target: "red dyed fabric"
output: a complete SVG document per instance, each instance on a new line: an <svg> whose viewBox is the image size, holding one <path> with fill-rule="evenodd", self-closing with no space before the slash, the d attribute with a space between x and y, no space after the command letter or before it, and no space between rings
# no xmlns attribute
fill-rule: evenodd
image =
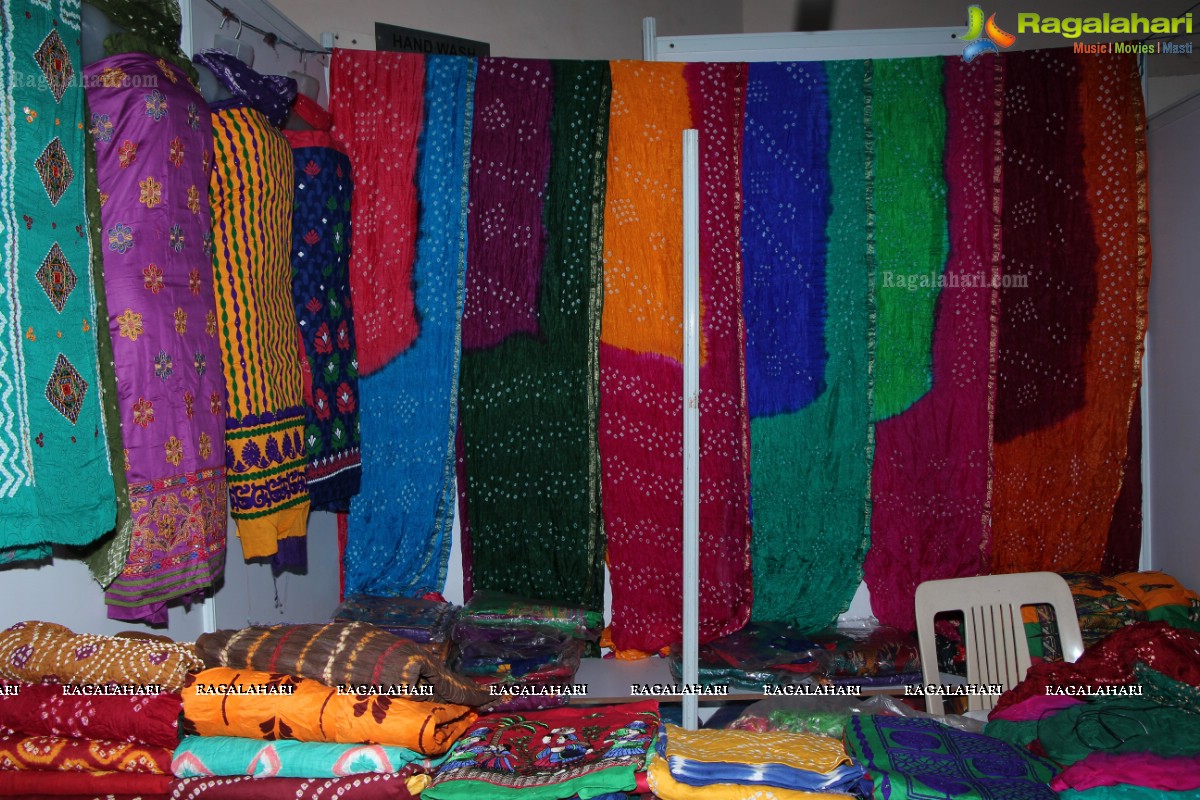
<svg viewBox="0 0 1200 800"><path fill-rule="evenodd" d="M999 443L1057 423L1084 405L1084 371L1090 321L1096 298L1096 248L1089 219L1083 166L1084 146L1080 104L1080 58L1063 49L1005 54L1005 103L1002 130L1004 146L1003 274L1027 278L1027 286L1014 285L1001 289L995 440Z"/></svg>
<svg viewBox="0 0 1200 800"><path fill-rule="evenodd" d="M1138 388L1145 327L1149 253L1147 229L1144 117L1136 60L1133 56L1081 55L1055 50L1006 55L1004 275L1028 275L1028 288L1003 289L995 439L992 568L994 572L1056 571L1099 572L1125 475L1130 419ZM1057 357L1083 346L1082 375ZM1083 388L1083 406L1075 405L1076 383ZM1048 408L1065 412L1059 421L1050 420ZM1064 127L1045 122L1066 114ZM1039 417L1049 426L1029 427ZM1022 137L1010 147L1009 134ZM1036 368L1041 377L1025 374Z"/></svg>
<svg viewBox="0 0 1200 800"><path fill-rule="evenodd" d="M424 57L419 54L340 50L334 52L330 67L330 112L333 122L331 132L338 147L350 157L354 166L355 188L351 208L351 225L355 237L349 265L360 376L375 372L411 345L419 331L412 280L417 233L418 209L415 179L419 140L424 114Z"/></svg>
<svg viewBox="0 0 1200 800"><path fill-rule="evenodd" d="M411 793L406 784L406 779L419 770L407 766L402 772L385 774L367 774L325 779L307 778L206 777L175 780L171 785L171 797L175 800L294 800L301 798L308 800L408 800L417 796Z"/></svg>
<svg viewBox="0 0 1200 800"><path fill-rule="evenodd" d="M989 495L994 328L1000 260L999 223L1003 142L999 123L1003 109L1003 72L1001 59L982 58L968 64L955 57L946 59L944 93L947 112L947 137L944 159L951 249L934 321L931 390L901 414L876 423L872 488L871 545L863 566L874 613L883 625L915 630L914 596L917 585L928 580L977 575L988 572Z"/></svg>
<svg viewBox="0 0 1200 800"><path fill-rule="evenodd" d="M109 800L110 796L117 800L124 796L136 797L142 800L155 800L168 797L172 779L167 775L158 775L112 772L25 771L1 770L0 775L0 796L23 798L29 800L40 796L94 798L98 800Z"/></svg>
<svg viewBox="0 0 1200 800"><path fill-rule="evenodd" d="M552 71L549 61L479 58L474 101L469 192L467 289L462 317L462 347L483 348L495 346L514 333L538 333L538 292L546 243L543 214L551 156L550 121L554 92Z"/></svg>
<svg viewBox="0 0 1200 800"><path fill-rule="evenodd" d="M0 735L49 736L145 744L173 749L179 742L178 720L182 709L181 696L176 692L134 696L83 696L65 695L62 686L7 682L0 682L0 686L19 686L19 694L4 696L0 704Z"/></svg>
<svg viewBox="0 0 1200 800"><path fill-rule="evenodd" d="M1045 695L1047 687L1078 686L1092 687L1135 684L1134 664L1140 662L1174 680L1200 687L1200 631L1176 628L1160 621L1134 624L1116 631L1090 648L1074 663L1058 662L1043 662L1033 665L1020 683L1000 696L990 717L994 718L1002 710L1033 696Z"/></svg>
<svg viewBox="0 0 1200 800"><path fill-rule="evenodd" d="M15 770L107 772L126 772L159 775L170 774L173 749L134 743L68 738L53 736L15 736L0 736L0 770Z"/></svg>
<svg viewBox="0 0 1200 800"><path fill-rule="evenodd" d="M700 371L702 433L700 517L700 638L704 642L740 629L749 619L751 604L749 497L749 427L744 378L744 332L741 315L740 196L740 157L747 72L744 64L696 64L685 67L694 124L700 131L701 294L701 329L706 357ZM638 353L601 343L600 447L603 469L604 511L612 592L611 640L617 651L656 651L677 641L681 627L682 565L681 365L673 359L649 353ZM610 150L610 160L629 156ZM672 129L662 136L678 137L681 132Z"/></svg>

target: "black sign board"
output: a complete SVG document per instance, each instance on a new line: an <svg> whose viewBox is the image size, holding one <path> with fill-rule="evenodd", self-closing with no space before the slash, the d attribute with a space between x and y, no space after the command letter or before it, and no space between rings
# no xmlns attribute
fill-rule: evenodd
<svg viewBox="0 0 1200 800"><path fill-rule="evenodd" d="M423 31L377 22L375 26L376 49L380 51L407 52L415 52L430 55L456 55L478 57L491 55L489 43Z"/></svg>

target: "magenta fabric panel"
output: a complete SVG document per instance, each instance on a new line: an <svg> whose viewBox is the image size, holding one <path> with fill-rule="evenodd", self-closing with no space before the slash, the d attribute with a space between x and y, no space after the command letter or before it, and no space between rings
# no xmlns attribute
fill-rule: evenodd
<svg viewBox="0 0 1200 800"><path fill-rule="evenodd" d="M740 629L749 619L752 602L749 505L749 420L745 386L745 336L741 313L742 271L740 240L741 198L740 159L747 76L746 64L698 64L685 67L694 125L700 130L701 235L700 252L703 358L700 374L702 424L700 522L700 635L703 642ZM682 367L676 360L601 344L600 444L603 468L603 498L613 602L611 636L617 650L656 651L678 640L681 623L682 453Z"/></svg>
<svg viewBox="0 0 1200 800"><path fill-rule="evenodd" d="M211 220L208 192L213 146L209 107L178 67L145 54L127 53L107 58L86 67L101 208L104 272L129 493L134 528L126 566L105 594L111 617L166 621L165 601L204 592L223 570L226 534L225 427L225 389L214 299Z"/></svg>
<svg viewBox="0 0 1200 800"><path fill-rule="evenodd" d="M994 345L1000 268L999 236L1002 147L1000 123L1003 99L1003 61L997 58L977 59L969 64L958 58L946 59L944 94L947 111L945 167L951 248L934 324L931 391L902 413L877 423L872 486L872 537L864 568L874 613L882 624L913 630L915 586L926 580L977 575L986 572L989 528L990 412L993 406Z"/></svg>
<svg viewBox="0 0 1200 800"><path fill-rule="evenodd" d="M537 334L538 328L538 292L547 236L542 221L551 153L550 118L553 105L553 75L549 61L479 58L476 78L469 185L467 292L462 318L462 347L467 348L493 347L515 333Z"/></svg>

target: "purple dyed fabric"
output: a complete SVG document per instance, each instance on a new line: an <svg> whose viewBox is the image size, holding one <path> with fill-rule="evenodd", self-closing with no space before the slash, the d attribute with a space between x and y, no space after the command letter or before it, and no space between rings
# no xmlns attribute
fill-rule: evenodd
<svg viewBox="0 0 1200 800"><path fill-rule="evenodd" d="M537 298L546 239L542 218L551 155L550 120L553 103L553 76L549 61L479 58L476 82L469 187L467 291L462 319L462 344L465 349L493 347L515 333L538 333Z"/></svg>
<svg viewBox="0 0 1200 800"><path fill-rule="evenodd" d="M992 406L993 325L998 299L999 256L997 234L1000 185L997 180L1002 144L999 124L1001 60L979 59L967 65L960 59L946 59L944 93L947 112L947 140L944 158L948 194L950 254L933 325L932 390L899 415L877 422L872 487L872 537L864 568L873 611L882 624L909 630L915 629L914 595L917 584L927 580L978 575L987 571L988 493L991 460L989 411Z"/></svg>
<svg viewBox="0 0 1200 800"><path fill-rule="evenodd" d="M234 56L221 50L211 49L199 52L193 57L194 62L208 69L235 96L230 100L220 101L211 106L212 109L249 106L258 110L276 127L283 127L297 93L297 82L292 78L282 75L264 75L257 72Z"/></svg>
<svg viewBox="0 0 1200 800"><path fill-rule="evenodd" d="M101 210L104 273L133 527L130 551L124 568L105 594L111 618L165 621L167 600L204 593L223 570L226 533L226 493L224 446L226 393L218 338L210 251L211 227L208 188L213 146L209 109L180 68L146 54L126 53L107 58L86 67L91 131L96 148Z"/></svg>

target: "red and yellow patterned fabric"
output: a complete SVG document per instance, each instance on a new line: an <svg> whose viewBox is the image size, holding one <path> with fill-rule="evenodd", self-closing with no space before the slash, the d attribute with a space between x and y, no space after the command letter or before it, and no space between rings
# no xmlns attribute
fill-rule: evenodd
<svg viewBox="0 0 1200 800"><path fill-rule="evenodd" d="M384 744L405 747L425 755L438 755L446 751L478 716L469 707L442 703L417 702L393 696L344 694L317 681L278 674L218 667L192 675L182 693L186 731L203 736L231 736L258 739L295 739L301 741Z"/></svg>
<svg viewBox="0 0 1200 800"><path fill-rule="evenodd" d="M46 770L88 772L122 772L170 775L173 750L169 748L124 742L112 742L100 740L66 738L53 736L2 736L0 740L0 770Z"/></svg>

